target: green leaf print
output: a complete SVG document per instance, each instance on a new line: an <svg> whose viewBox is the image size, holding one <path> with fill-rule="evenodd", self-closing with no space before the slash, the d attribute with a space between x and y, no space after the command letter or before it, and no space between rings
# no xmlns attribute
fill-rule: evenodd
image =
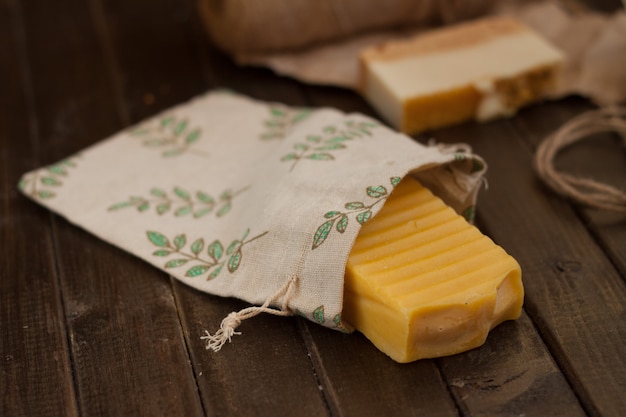
<svg viewBox="0 0 626 417"><path fill-rule="evenodd" d="M164 267L167 268L175 268L183 265L187 263L188 261L188 259L173 259L175 260L168 261L165 265Z"/></svg>
<svg viewBox="0 0 626 417"><path fill-rule="evenodd" d="M179 187L174 187L174 193L180 198L184 200L189 201L190 199L190 194L186 191L183 189Z"/></svg>
<svg viewBox="0 0 626 417"><path fill-rule="evenodd" d="M175 257L166 261L162 266L167 270L189 265L183 276L192 278L207 274L207 280L216 278L226 265L229 274L235 273L240 266L243 258L243 251L245 246L269 233L267 231L248 239L250 229L248 228L240 239L233 240L229 245L227 251L229 256L224 257L224 247L218 239L214 240L207 247L207 257L201 255L205 246L205 240L201 237L194 240L190 245L189 252L185 251L188 241L185 234L178 234L171 240L161 233L156 231L150 231L146 232L149 241L159 248L151 253L154 257Z"/></svg>
<svg viewBox="0 0 626 417"><path fill-rule="evenodd" d="M204 248L205 243L203 238L200 238L193 242L193 244L191 246L191 250L194 255L198 255Z"/></svg>
<svg viewBox="0 0 626 417"><path fill-rule="evenodd" d="M312 250L316 249L326 241L335 226L336 231L342 234L346 231L349 224L350 215L355 215L356 221L361 225L367 222L373 215L372 208L378 204L385 201L389 194L388 189L382 185L377 186L370 186L366 187L365 193L367 197L374 199L371 203L367 204L361 201L352 201L344 204L344 208L348 211L331 210L326 212L323 216L327 220L318 227L313 237ZM389 180L393 189L400 182L399 177L393 177Z"/></svg>
<svg viewBox="0 0 626 417"><path fill-rule="evenodd" d="M58 192L64 184L65 179L70 175L69 168L75 168L77 164L73 161L80 156L78 155L69 159L66 159L38 170L30 173L23 176L18 184L18 188L26 194L35 199L47 200L56 197Z"/></svg>
<svg viewBox="0 0 626 417"><path fill-rule="evenodd" d="M186 272L185 276L190 277L195 277L203 274L207 272L210 268L208 265L196 265L191 268Z"/></svg>
<svg viewBox="0 0 626 417"><path fill-rule="evenodd" d="M336 230L340 233L344 233L347 227L348 223L348 217L346 214L342 214L338 222L337 221Z"/></svg>
<svg viewBox="0 0 626 417"><path fill-rule="evenodd" d="M324 313L324 307L325 306L321 305L315 309L312 314L315 321L321 324L323 324L325 320Z"/></svg>
<svg viewBox="0 0 626 417"><path fill-rule="evenodd" d="M208 247L208 254L213 260L218 261L220 260L223 254L224 249L220 241L218 240L214 240Z"/></svg>
<svg viewBox="0 0 626 417"><path fill-rule="evenodd" d="M380 198L387 195L387 190L384 186L380 185L380 186L373 187L375 186L369 186L366 191L368 196L374 198Z"/></svg>
<svg viewBox="0 0 626 417"><path fill-rule="evenodd" d="M147 235L150 241L157 246L162 247L169 247L170 243L167 237L159 232L149 231Z"/></svg>
<svg viewBox="0 0 626 417"><path fill-rule="evenodd" d="M185 246L186 242L186 238L185 234L183 234L176 236L174 239L174 246L178 249L180 249Z"/></svg>
<svg viewBox="0 0 626 417"><path fill-rule="evenodd" d="M349 120L338 126L327 126L323 128L321 135L312 134L305 136L304 142L298 142L293 145L293 151L288 153L281 157L280 162L292 161L290 171L292 171L300 161L304 160L317 161L332 161L336 157L331 153L347 148L347 142L354 139L372 135L370 130L380 125L372 122Z"/></svg>
<svg viewBox="0 0 626 417"><path fill-rule="evenodd" d="M162 215L172 211L175 217L182 217L192 214L195 219L201 218L209 214L214 212L217 218L227 215L232 209L233 205L233 200L240 194L248 189L247 187L237 191L226 190L221 193L217 200L205 191L198 191L193 193L179 186L174 186L170 194L161 188L155 187L150 189L147 197L133 196L127 200L113 204L107 208L108 211L116 211L134 206L138 212L147 212L153 205L156 209L157 214Z"/></svg>
<svg viewBox="0 0 626 417"><path fill-rule="evenodd" d="M311 113L310 109L298 108L289 108L285 106L272 105L268 107L269 113L269 119L265 120L264 123L266 130L261 134L260 139L265 140L278 140L282 139L289 134L295 125L308 117Z"/></svg>
<svg viewBox="0 0 626 417"><path fill-rule="evenodd" d="M321 245L327 238L335 223L335 219L332 219L325 222L319 226L314 235L314 241L313 239L312 249L315 249Z"/></svg>
<svg viewBox="0 0 626 417"><path fill-rule="evenodd" d="M229 272L233 272L236 271L239 266L241 262L242 257L242 253L241 250L239 250L232 255L231 255L228 261L228 265L227 265Z"/></svg>
<svg viewBox="0 0 626 417"><path fill-rule="evenodd" d="M199 128L191 128L190 120L184 119L179 120L175 115L168 115L156 120L149 121L129 131L130 135L141 139L144 147L155 149L161 149L161 156L165 158L175 157L189 152L206 157L206 154L191 147L202 138L202 130Z"/></svg>

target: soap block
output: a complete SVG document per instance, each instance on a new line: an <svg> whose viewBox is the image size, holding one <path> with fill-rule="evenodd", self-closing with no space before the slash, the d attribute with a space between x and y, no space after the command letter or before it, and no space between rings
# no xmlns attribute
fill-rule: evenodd
<svg viewBox="0 0 626 417"><path fill-rule="evenodd" d="M482 345L491 329L504 321L518 318L521 313L524 294L520 267L516 260L412 177L406 177L395 189L377 215L362 226L348 259L345 273L343 318L357 330L362 333L380 350L396 361L403 363L425 358L439 357L459 353Z"/></svg>
<svg viewBox="0 0 626 417"><path fill-rule="evenodd" d="M544 98L557 88L564 57L561 52L532 30L516 20L508 17L491 17L426 32L410 39L390 42L365 49L360 56L361 77L359 90L370 103L389 123L402 132L413 134L474 119L480 121L513 115L520 107Z"/></svg>

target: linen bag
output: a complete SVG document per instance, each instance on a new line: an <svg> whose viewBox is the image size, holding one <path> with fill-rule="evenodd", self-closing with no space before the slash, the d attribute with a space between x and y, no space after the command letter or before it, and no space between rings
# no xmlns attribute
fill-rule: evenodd
<svg viewBox="0 0 626 417"><path fill-rule="evenodd" d="M57 163L25 174L18 185L27 196L108 242L126 250L201 291L225 297L238 297L254 306L226 317L217 335L206 334L207 346L218 350L242 320L262 312L285 315L297 314L327 327L350 332L349 326L341 319L345 263L361 225L376 215L401 178L412 173L455 209L471 220L477 191L487 166L464 145L444 146L425 146L361 114L346 114L333 109L306 109L258 101L227 91L212 91L142 122Z"/></svg>

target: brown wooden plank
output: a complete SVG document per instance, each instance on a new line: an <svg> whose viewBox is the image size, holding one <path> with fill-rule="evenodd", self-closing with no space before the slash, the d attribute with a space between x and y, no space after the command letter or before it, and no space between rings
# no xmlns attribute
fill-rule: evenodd
<svg viewBox="0 0 626 417"><path fill-rule="evenodd" d="M173 285L204 407L208 415L250 416L255 415L326 415L327 409L318 387L306 350L293 320L273 317L258 317L241 325L242 334L218 353L205 350L201 337L204 329L214 331L229 312L243 308L246 304L233 299L224 299L201 293L175 280ZM193 95L203 93L209 81L220 80L220 84L250 95L250 88L257 88L257 98L277 97L283 92L282 98L290 96L292 102L302 102L302 98L290 87L285 88L280 81L271 83L272 74L265 78L256 71L249 72L235 67L222 56L214 56L215 51L192 36L199 34L197 18L192 11L180 10L181 2L163 1L155 7L159 12L152 12L146 33L155 35L135 36L131 42L126 41L136 29L132 16L147 8L153 8L153 2L119 3L104 10L112 24L112 43L118 54L119 69L123 76L133 87L131 93L124 99L129 103L128 112L131 120L135 121L157 110L156 106L149 108L138 101L138 92L156 90L159 80L172 80L172 94L161 99L162 106L171 106ZM170 23L172 13L185 17L184 21ZM140 50L147 50L141 60L134 59L134 54ZM161 48L170 51L167 62L163 61ZM182 66L187 80L178 85ZM144 76L158 66L152 79ZM160 48L148 45L156 37ZM174 36L168 35L168 29L178 33ZM203 73L207 68L218 73ZM229 80L220 79L227 74ZM299 383L292 383L295 376Z"/></svg>
<svg viewBox="0 0 626 417"><path fill-rule="evenodd" d="M373 417L380 416L457 416L457 410L444 381L433 360L422 360L407 364L398 364L376 349L361 333L343 334L303 320L301 324L305 338L331 410L333 415Z"/></svg>
<svg viewBox="0 0 626 417"><path fill-rule="evenodd" d="M621 137L615 134L607 133L584 139L561 151L555 160L555 169L584 178L590 178L619 188L626 192L626 155L623 151L624 147ZM552 133L569 120L577 115L595 108L588 101L578 97L571 97L564 101L567 105L560 103L546 103L542 106L530 108L522 112L516 120L516 126L528 140L533 150ZM576 203L577 210L593 232L598 241L626 280L626 214L587 208ZM552 117L544 117L546 110Z"/></svg>
<svg viewBox="0 0 626 417"><path fill-rule="evenodd" d="M547 193L534 176L530 153L517 132L505 120L487 124L470 124L441 131L437 137L451 143L462 138L489 162L489 190L483 193L479 202L479 218L487 233L519 260L523 270L526 293L525 307L559 366L563 370L587 412L605 416L618 416L626 414L626 401L622 393L626 376L620 370L626 368L626 322L624 318L623 300L626 296L626 286L610 261L570 207L560 199ZM544 115L549 118L549 113L544 109Z"/></svg>
<svg viewBox="0 0 626 417"><path fill-rule="evenodd" d="M507 416L515 411L531 413L552 411L555 405L559 404L558 415L585 415L572 392L533 326L525 322L526 326L508 323L493 331L485 345L473 351L438 360L441 373L448 383L458 405L461 410L469 415L496 415ZM362 99L351 92L343 91L338 92L333 89L316 89L310 93L313 98L329 101L338 96L337 106L348 112L355 111L377 116ZM408 382L398 380L391 384L394 388ZM419 138L424 141L431 137L430 133ZM545 390L546 383L550 383L551 390ZM438 131L431 134L437 137ZM479 363L481 360L490 364ZM436 395L430 392L429 397ZM428 413L436 412L431 409Z"/></svg>
<svg viewBox="0 0 626 417"><path fill-rule="evenodd" d="M214 332L223 318L233 311L248 307L247 303L229 298L223 298L205 294L183 284L176 284L176 293L184 319L192 360L198 375L198 383L207 414L219 416L269 416L274 415L305 416L324 416L328 414L327 408L304 345L297 328L295 319L265 315L260 315L242 323L238 330L241 334L236 336L218 352L206 350L204 343L200 338L203 334L203 329Z"/></svg>
<svg viewBox="0 0 626 417"><path fill-rule="evenodd" d="M169 281L143 263L103 242L63 220L54 221L56 253L70 336L80 412L85 415L202 415L202 408L191 369ZM42 141L41 146L50 162L67 156L95 142L121 127L110 81L103 69L108 67L100 52L102 43L95 32L90 10L85 2L67 1L52 4L25 2L24 16L30 39L34 85L33 89L37 99L37 112Z"/></svg>
<svg viewBox="0 0 626 417"><path fill-rule="evenodd" d="M324 384L331 408L337 415L354 416L377 416L382 415L409 416L413 415L452 416L457 415L456 407L435 362L431 360L424 360L408 364L398 364L380 352L364 337L360 334L345 335L307 322L303 327L306 340L318 373ZM348 90L329 87L305 88L305 93L314 106L331 106L347 113L357 112L374 117L378 117L370 106L357 94Z"/></svg>
<svg viewBox="0 0 626 417"><path fill-rule="evenodd" d="M541 339L529 318L523 313L521 318L514 322L506 322L492 330L485 344L479 348L460 354L437 360L445 377L456 400L465 415L509 416L514 415L587 416L577 398Z"/></svg>
<svg viewBox="0 0 626 417"><path fill-rule="evenodd" d="M237 337L217 353L205 350L197 329L206 329L213 332L228 313L244 308L248 304L232 299L215 297L200 293L180 283L175 283L176 294L180 301L183 320L189 333L189 344L193 362L197 365L198 382L208 414L240 416L267 415L320 416L329 414L327 405L297 326L295 319L260 316L242 324L240 328L242 335ZM209 44L196 15L193 28L200 40L196 45L205 71L211 71L207 77L215 88L228 88L257 99L293 105L305 104L299 85L294 81L276 76L267 70L238 67L226 56ZM195 11L195 2L191 1L192 6Z"/></svg>
<svg viewBox="0 0 626 417"><path fill-rule="evenodd" d="M189 9L186 2L162 0L158 1L110 1L92 0L92 9L104 42L109 48L112 61L110 66L114 76L122 85L116 88L120 91L123 112L129 119L124 123L134 123L176 104L183 102L204 91L208 86L196 46L197 42L192 24L196 12Z"/></svg>
<svg viewBox="0 0 626 417"><path fill-rule="evenodd" d="M27 56L27 35L23 24L21 6L17 1L3 0L0 4L0 104L0 247L3 253L0 270L0 416L77 416L72 372L50 228L50 216L46 211L32 204L16 190L20 175L39 164L37 144L38 134Z"/></svg>

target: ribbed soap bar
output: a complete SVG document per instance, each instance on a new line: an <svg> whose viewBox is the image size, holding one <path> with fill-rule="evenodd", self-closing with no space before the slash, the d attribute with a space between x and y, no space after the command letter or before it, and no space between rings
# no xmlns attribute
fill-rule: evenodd
<svg viewBox="0 0 626 417"><path fill-rule="evenodd" d="M564 55L531 29L509 17L491 17L471 22L448 26L418 35L411 39L390 42L364 50L361 55L361 92L376 109L397 129L411 134L473 119L486 120L515 113L518 108L543 98L555 89Z"/></svg>
<svg viewBox="0 0 626 417"><path fill-rule="evenodd" d="M397 362L405 362L454 354L477 347L484 343L490 330L503 321L518 318L521 313L524 294L520 267L517 261L412 177L406 177L395 189L377 215L362 226L348 259L345 278L343 318L369 339L377 347Z"/></svg>

